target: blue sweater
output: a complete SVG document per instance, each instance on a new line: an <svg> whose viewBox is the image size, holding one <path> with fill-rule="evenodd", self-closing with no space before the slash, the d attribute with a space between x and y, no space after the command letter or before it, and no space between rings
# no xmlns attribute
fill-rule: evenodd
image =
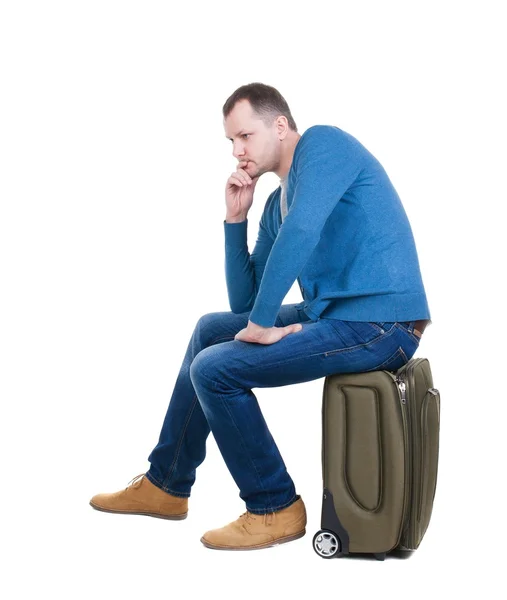
<svg viewBox="0 0 507 600"><path fill-rule="evenodd" d="M281 186L268 196L260 221L257 241L250 255L247 244L247 220L237 223L227 223L224 219L226 280L231 310L235 313L251 311L249 320L263 327L272 327L285 297L297 277L303 298L303 310L311 319L330 318L348 321L399 322L431 318L422 279L414 238L407 216L397 192L380 163L356 138L335 126L315 125L306 130L297 142L287 180L287 214L282 222L280 202Z"/></svg>

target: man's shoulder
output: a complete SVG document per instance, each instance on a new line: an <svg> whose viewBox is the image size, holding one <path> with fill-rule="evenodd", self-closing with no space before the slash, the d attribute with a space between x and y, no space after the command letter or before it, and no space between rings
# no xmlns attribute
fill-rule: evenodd
<svg viewBox="0 0 507 600"><path fill-rule="evenodd" d="M336 142L340 140L345 140L354 139L352 136L340 128L333 125L318 124L312 126L305 130L301 137L300 141L303 146L308 142L318 142L320 141L325 142L329 141L332 142Z"/></svg>
<svg viewBox="0 0 507 600"><path fill-rule="evenodd" d="M332 125L317 124L312 126L305 130L297 144L294 155L294 159L296 166L302 157L312 157L317 154L318 155L327 156L330 160L334 156L341 156L345 153L350 156L363 156L367 150L359 140L349 133L339 127Z"/></svg>
<svg viewBox="0 0 507 600"><path fill-rule="evenodd" d="M336 131L335 130L341 131L337 126L326 124L316 124L306 129L303 135L312 134L323 134Z"/></svg>

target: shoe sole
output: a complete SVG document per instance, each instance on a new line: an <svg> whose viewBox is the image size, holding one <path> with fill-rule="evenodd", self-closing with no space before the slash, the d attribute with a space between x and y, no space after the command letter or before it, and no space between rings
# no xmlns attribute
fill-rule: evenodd
<svg viewBox="0 0 507 600"><path fill-rule="evenodd" d="M306 534L306 528L304 530L295 534L290 536L286 536L273 541L260 544L253 546L243 547L223 546L211 544L202 537L200 540L206 547L211 549L226 550L253 550L267 548L276 546L285 543L298 539L302 537Z"/></svg>
<svg viewBox="0 0 507 600"><path fill-rule="evenodd" d="M182 520L187 518L188 513L179 514L175 515L165 515L153 513L143 512L124 511L120 510L110 509L104 508L94 504L90 500L89 504L96 510L113 513L122 514L137 515L148 516L170 520Z"/></svg>

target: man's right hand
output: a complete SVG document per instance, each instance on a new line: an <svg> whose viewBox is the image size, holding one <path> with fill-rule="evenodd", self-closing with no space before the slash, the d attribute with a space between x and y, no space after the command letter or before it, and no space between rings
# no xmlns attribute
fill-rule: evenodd
<svg viewBox="0 0 507 600"><path fill-rule="evenodd" d="M253 195L259 176L252 178L244 169L249 161L243 160L238 163L237 171L233 172L227 181L226 188L226 221L241 221L245 220L253 202Z"/></svg>

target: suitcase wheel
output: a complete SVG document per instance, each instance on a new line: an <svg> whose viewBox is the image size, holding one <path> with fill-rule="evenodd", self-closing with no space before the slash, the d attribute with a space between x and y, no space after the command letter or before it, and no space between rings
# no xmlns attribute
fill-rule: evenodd
<svg viewBox="0 0 507 600"><path fill-rule="evenodd" d="M341 543L339 537L331 531L327 530L319 530L315 535L313 539L313 548L318 555L324 558L332 558L341 552Z"/></svg>

